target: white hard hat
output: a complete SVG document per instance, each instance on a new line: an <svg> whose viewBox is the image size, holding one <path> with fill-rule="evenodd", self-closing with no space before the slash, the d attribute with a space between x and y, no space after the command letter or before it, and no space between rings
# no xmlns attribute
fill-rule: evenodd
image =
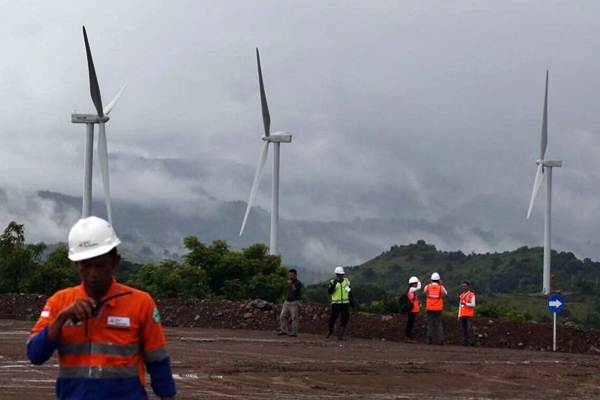
<svg viewBox="0 0 600 400"><path fill-rule="evenodd" d="M342 266L337 266L335 269L335 274L345 274L344 269Z"/></svg>
<svg viewBox="0 0 600 400"><path fill-rule="evenodd" d="M409 281L409 284L419 283L419 279L415 276L411 276L413 277L410 277L408 283Z"/></svg>
<svg viewBox="0 0 600 400"><path fill-rule="evenodd" d="M111 224L105 220L97 217L92 216L80 219L70 230L68 239L69 249L69 259L75 262L99 256L107 253L120 244L121 242L117 236Z"/></svg>
<svg viewBox="0 0 600 400"><path fill-rule="evenodd" d="M439 273L435 272L431 275L431 280L434 281L439 281L441 279Z"/></svg>

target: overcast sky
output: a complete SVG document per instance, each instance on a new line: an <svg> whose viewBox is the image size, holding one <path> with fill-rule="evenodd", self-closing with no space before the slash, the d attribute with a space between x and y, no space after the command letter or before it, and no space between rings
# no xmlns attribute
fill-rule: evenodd
<svg viewBox="0 0 600 400"><path fill-rule="evenodd" d="M469 223L490 230L510 217L521 222L527 209L539 148L545 69L550 68L549 157L564 160L564 167L554 172L555 220L563 236L594 243L600 232L600 207L597 197L600 186L600 79L600 3L593 1L212 1L28 1L2 2L0 77L0 187L24 191L47 189L80 196L85 127L69 123L71 111L92 111L81 25L86 24L105 105L125 82L129 85L108 124L109 152L155 158L177 158L235 165L249 172L241 180L238 168L213 168L206 178L206 190L220 200L246 200L261 144L262 124L259 105L254 48L260 47L273 130L291 130L294 143L282 145L282 216L292 219L321 220L348 220L358 217L414 216L433 221L469 217L468 209L480 210ZM145 201L194 201L196 194L186 180L132 168L113 169L115 197ZM531 222L513 224L512 230L526 228L539 233L539 243L543 229L543 201L538 201ZM258 204L268 209L269 185L264 180Z"/></svg>

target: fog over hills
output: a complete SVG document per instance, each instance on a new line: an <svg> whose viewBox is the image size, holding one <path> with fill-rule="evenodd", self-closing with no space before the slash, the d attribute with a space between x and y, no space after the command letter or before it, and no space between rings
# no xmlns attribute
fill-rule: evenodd
<svg viewBox="0 0 600 400"><path fill-rule="evenodd" d="M461 250L467 253L510 250L523 245L537 245L542 239L543 220L539 218L528 222L524 218L524 210L513 206L510 197L477 195L464 202L451 198L446 200L448 208L435 217L426 217L415 199L416 193L387 192L386 186L371 192L371 202L381 198L396 198L397 206L391 201L381 209L389 216L360 217L316 220L290 217L289 209L302 202L308 207L319 207L319 202L328 203L327 197L346 196L345 201L358 201L338 192L342 189L316 185L304 191L301 183L287 181L284 176L282 203L283 214L280 243L285 263L316 271L330 271L335 264L352 265L360 264L396 244L412 243L421 238L443 250ZM235 190L244 193L249 189L252 177L252 167L225 160L201 159L150 158L121 153L111 154L111 167L116 198L113 207L115 226L124 243L123 248L128 256L139 261L172 257L183 252L182 238L194 234L206 243L221 238L237 249L257 242L269 243L269 212L260 206L252 210L244 237L238 234L246 203L232 200ZM52 191L34 191L4 189L0 193L0 223L5 224L11 219L25 224L28 241L65 241L69 228L79 216L81 204L80 196ZM564 235L575 231L567 222L558 220L554 242L556 248L568 250L584 257L600 258L598 247L586 239L585 230L580 230L579 237ZM105 214L100 182L96 175L94 213L101 216ZM268 208L270 183L266 173L259 204Z"/></svg>

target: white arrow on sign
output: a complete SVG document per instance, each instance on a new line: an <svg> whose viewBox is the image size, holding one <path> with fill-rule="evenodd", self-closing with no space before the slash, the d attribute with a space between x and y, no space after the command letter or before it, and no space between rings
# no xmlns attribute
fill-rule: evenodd
<svg viewBox="0 0 600 400"><path fill-rule="evenodd" d="M561 307L562 303L563 304L560 300L556 299L556 300L549 301L549 303L548 303L550 307L557 308Z"/></svg>

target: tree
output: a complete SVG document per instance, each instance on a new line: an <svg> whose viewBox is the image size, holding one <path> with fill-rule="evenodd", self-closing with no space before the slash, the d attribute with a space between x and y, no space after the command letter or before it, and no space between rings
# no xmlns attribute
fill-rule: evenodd
<svg viewBox="0 0 600 400"><path fill-rule="evenodd" d="M41 255L47 246L43 244L29 245L25 244L25 240L24 225L11 221L0 237L0 292L31 292L32 277L39 267Z"/></svg>
<svg viewBox="0 0 600 400"><path fill-rule="evenodd" d="M68 258L68 248L64 245L58 245L50 254L43 264L36 266L36 270L32 271L29 290L35 293L52 294L61 289L79 284L80 280L79 276L74 265Z"/></svg>

